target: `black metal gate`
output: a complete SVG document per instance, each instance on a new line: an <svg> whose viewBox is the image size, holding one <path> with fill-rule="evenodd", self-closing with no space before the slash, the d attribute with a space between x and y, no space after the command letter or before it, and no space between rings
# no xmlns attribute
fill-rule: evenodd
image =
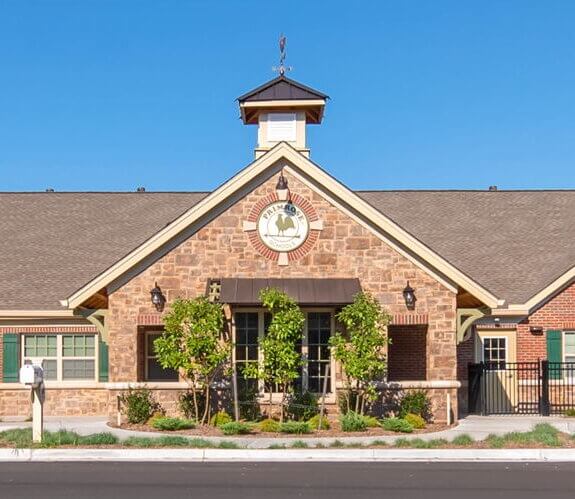
<svg viewBox="0 0 575 499"><path fill-rule="evenodd" d="M550 363L546 361L538 362L498 362L470 364L468 368L468 402L469 412L485 415L494 414L535 414L546 415L563 413L569 409L575 409L575 363Z"/></svg>

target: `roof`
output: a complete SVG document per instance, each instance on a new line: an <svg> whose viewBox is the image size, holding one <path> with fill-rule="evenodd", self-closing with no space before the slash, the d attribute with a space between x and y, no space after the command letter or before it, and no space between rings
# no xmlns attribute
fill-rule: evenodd
<svg viewBox="0 0 575 499"><path fill-rule="evenodd" d="M229 304L256 305L261 303L259 296L260 290L271 287L284 291L300 304L305 305L342 305L352 303L355 295L361 291L359 279L355 278L324 278L283 278L273 279L223 278L221 281L220 301Z"/></svg>
<svg viewBox="0 0 575 499"><path fill-rule="evenodd" d="M50 310L61 309L59 302L83 284L110 266L204 197L207 193L0 193L0 274L2 278L0 289L0 310Z"/></svg>
<svg viewBox="0 0 575 499"><path fill-rule="evenodd" d="M282 100L303 100L328 99L329 97L325 94L305 85L281 75L248 92L237 99L240 103L247 102L263 101Z"/></svg>
<svg viewBox="0 0 575 499"><path fill-rule="evenodd" d="M509 303L522 303L575 265L575 191L358 191L359 196L467 275ZM0 193L0 271L2 276L0 310L61 310L59 302L132 251L205 197L208 193Z"/></svg>
<svg viewBox="0 0 575 499"><path fill-rule="evenodd" d="M575 265L575 246L572 242L575 237L575 191L540 191L369 191L357 192L362 198L443 257L460 270L509 303L523 303Z"/></svg>

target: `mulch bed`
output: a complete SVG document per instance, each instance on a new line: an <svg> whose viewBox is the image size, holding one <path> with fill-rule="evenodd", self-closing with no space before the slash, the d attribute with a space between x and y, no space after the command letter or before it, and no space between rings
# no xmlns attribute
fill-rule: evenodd
<svg viewBox="0 0 575 499"><path fill-rule="evenodd" d="M151 432L161 433L167 435L177 435L197 437L224 437L227 439L251 437L260 438L309 438L326 437L330 438L351 437L406 436L410 436L434 432L438 432L455 427L456 425L437 424L433 423L427 425L425 429L415 430L411 433L405 434L387 431L382 428L369 428L365 431L357 432L343 432L340 428L338 422L332 422L332 427L328 430L317 430L311 433L305 434L294 434L261 432L257 427L250 433L246 435L224 435L218 428L208 425L186 430L172 431L161 431L145 424L133 424L125 423L119 426L113 423L107 423L111 427L134 431Z"/></svg>

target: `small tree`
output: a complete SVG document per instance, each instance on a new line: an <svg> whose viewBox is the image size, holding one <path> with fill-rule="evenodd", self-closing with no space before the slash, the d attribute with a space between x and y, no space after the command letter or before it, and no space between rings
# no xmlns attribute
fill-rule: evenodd
<svg viewBox="0 0 575 499"><path fill-rule="evenodd" d="M386 358L387 332L387 325L391 317L382 308L378 301L370 294L362 292L354 296L354 302L343 308L337 316L338 321L346 328L346 335L339 332L330 339L330 345L335 359L340 362L346 378L347 398L347 411L351 410L351 396L355 395L354 411L363 414L366 402L372 402L377 396L377 391L373 383L384 375L387 368Z"/></svg>
<svg viewBox="0 0 575 499"><path fill-rule="evenodd" d="M164 318L164 331L161 337L155 340L154 345L158 360L162 367L177 369L183 372L192 392L195 418L203 424L208 420L211 412L210 387L215 378L224 368L230 357L231 345L223 336L224 317L221 305L209 301L204 296L189 300L178 299L174 302L169 313ZM205 404L201 419L199 413L198 392L203 392Z"/></svg>
<svg viewBox="0 0 575 499"><path fill-rule="evenodd" d="M280 421L283 421L285 403L288 395L292 390L293 382L299 375L302 362L301 355L297 350L297 343L303 339L303 328L305 321L304 315L295 301L288 294L273 288L265 288L260 293L260 300L271 314L272 318L265 336L259 340L259 346L263 355L263 361L261 365L250 365L245 368L243 374L248 377L260 379L268 386L270 391L269 396L270 414L272 407L272 393L275 385L283 392L280 407Z"/></svg>

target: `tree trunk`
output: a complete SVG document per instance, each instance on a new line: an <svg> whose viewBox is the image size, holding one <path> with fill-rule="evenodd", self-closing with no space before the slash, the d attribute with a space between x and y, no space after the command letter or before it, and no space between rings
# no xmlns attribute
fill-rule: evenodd
<svg viewBox="0 0 575 499"><path fill-rule="evenodd" d="M273 391L274 390L270 389L269 396L269 404L268 417L271 418L272 418L272 395Z"/></svg>
<svg viewBox="0 0 575 499"><path fill-rule="evenodd" d="M286 385L284 382L282 393L281 405L280 410L280 423L283 423L284 417L284 409L286 397Z"/></svg>
<svg viewBox="0 0 575 499"><path fill-rule="evenodd" d="M198 406L196 389L195 382L191 385L193 398L195 420L198 421L199 419L199 410Z"/></svg>
<svg viewBox="0 0 575 499"><path fill-rule="evenodd" d="M202 418L202 423L203 425L206 421L209 421L210 409L210 384L209 379L206 384L205 393L205 405L204 412Z"/></svg>

